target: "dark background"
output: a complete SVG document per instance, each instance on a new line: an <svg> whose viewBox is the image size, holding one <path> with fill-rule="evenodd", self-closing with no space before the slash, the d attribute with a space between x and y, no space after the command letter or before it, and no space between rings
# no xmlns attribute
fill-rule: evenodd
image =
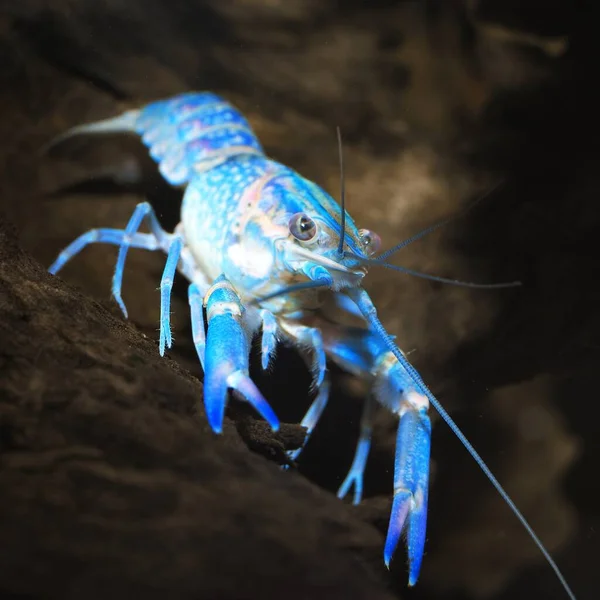
<svg viewBox="0 0 600 600"><path fill-rule="evenodd" d="M137 140L117 137L74 139L45 154L42 146L67 128L190 89L211 90L224 95L247 115L269 154L313 179L337 197L339 181L335 126L343 131L348 208L360 226L377 230L387 247L463 207L501 182L472 212L403 251L395 262L431 273L482 282L522 280L523 288L505 291L475 291L373 270L367 283L387 327L493 469L559 563L579 598L596 598L600 499L597 384L600 343L598 242L600 174L597 10L586 2L482 1L165 0L23 0L0 3L0 242L0 516L0 593L9 598L167 597L172 598L565 598L564 593L532 542L444 424L434 419L428 541L421 579L415 590L407 590L403 548L387 573L381 554L391 501L394 419L382 413L367 474L365 503L354 509L333 496L351 461L364 389L335 369L333 399L295 474L278 469L284 447L299 436L292 424L275 438L238 406L222 439L211 436L199 406L201 372L191 342L185 283L179 282L173 304L175 345L167 360L157 356L158 286L164 257L132 250L123 282L131 323L125 323L108 294L116 253L112 247L87 248L56 279L43 273L61 249L89 227L124 227L136 203L149 198L167 228L177 224L180 193L165 186ZM285 421L298 423L308 403L308 379L299 357L283 349L272 379L255 374Z"/></svg>

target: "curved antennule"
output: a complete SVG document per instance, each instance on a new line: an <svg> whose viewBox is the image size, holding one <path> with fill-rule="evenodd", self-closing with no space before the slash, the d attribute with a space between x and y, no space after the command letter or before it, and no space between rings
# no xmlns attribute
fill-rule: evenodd
<svg viewBox="0 0 600 600"><path fill-rule="evenodd" d="M430 402L476 462L525 529L530 537L537 546L554 572L567 594L570 600L576 600L576 597L558 566L521 512L493 474L490 469L468 440L465 435L426 385L417 371L408 361L383 326L377 315L376 309L366 290L359 288L351 288L345 291L356 303L364 317L383 341L412 379L416 389L428 398Z"/></svg>

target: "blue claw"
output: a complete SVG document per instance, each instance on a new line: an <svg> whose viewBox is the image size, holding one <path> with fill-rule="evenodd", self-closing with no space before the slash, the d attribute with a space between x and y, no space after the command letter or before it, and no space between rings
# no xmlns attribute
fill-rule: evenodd
<svg viewBox="0 0 600 600"><path fill-rule="evenodd" d="M414 379L395 355L388 351L381 338L372 331L355 328L348 330L345 338L326 337L327 348L339 364L351 372L373 375L372 397L365 403L361 420L359 440L351 468L338 491L338 497L343 498L354 485L354 504L359 503L362 495L363 477L370 447L373 418L376 407L380 404L399 416L396 450L393 505L384 552L385 563L388 567L397 547L402 532L406 529L409 567L409 585L415 585L419 575L425 545L431 426L428 414L429 402L427 397L415 392Z"/></svg>
<svg viewBox="0 0 600 600"><path fill-rule="evenodd" d="M423 557L426 531L431 427L430 420L427 413L428 403L426 398L414 392L409 392L400 410L401 415L397 435L394 482L394 499L384 552L385 565L388 566L397 546L401 534L406 524L409 571L409 586L416 585Z"/></svg>
<svg viewBox="0 0 600 600"><path fill-rule="evenodd" d="M219 276L206 295L204 301L208 324L206 337L205 362L204 399L209 424L215 433L221 433L222 429L228 390L236 390L251 404L271 426L274 431L279 429L279 421L276 415L249 376L250 333L244 328L242 320L244 309L237 294L230 283L224 276Z"/></svg>

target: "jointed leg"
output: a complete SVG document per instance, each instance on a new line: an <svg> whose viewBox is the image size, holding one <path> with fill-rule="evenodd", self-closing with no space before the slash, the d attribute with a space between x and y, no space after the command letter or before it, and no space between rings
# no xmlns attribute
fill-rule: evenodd
<svg viewBox="0 0 600 600"><path fill-rule="evenodd" d="M311 435L318 423L327 405L329 397L330 385L328 378L325 377L315 399L312 403L300 424L307 429L306 434L302 447L287 453L291 460L296 460L306 445Z"/></svg>
<svg viewBox="0 0 600 600"><path fill-rule="evenodd" d="M100 243L116 245L120 245L124 244L127 238L125 230L123 230L109 228L91 229L76 239L60 253L55 261L48 269L51 274L55 274L59 272L65 264L69 261L88 245L94 243ZM161 248L160 244L155 236L151 234L141 233L137 233L129 237L128 243L131 247L153 251Z"/></svg>
<svg viewBox="0 0 600 600"><path fill-rule="evenodd" d="M169 234L162 229L149 203L141 203L136 208L125 230L103 228L90 230L80 236L61 252L56 260L49 269L50 273L55 274L72 258L90 243L106 243L120 246L113 282L112 292L126 317L127 312L121 297L122 280L125 258L129 247L151 250L161 249L168 254L160 285L161 295L161 310L159 352L164 355L165 347L171 347L172 341L170 326L170 300L174 277L179 263L182 258L184 269L193 273L194 269L193 265L188 264L190 259L187 255L182 257L183 240L180 234ZM148 223L152 233L140 233L136 231L145 218Z"/></svg>
<svg viewBox="0 0 600 600"><path fill-rule="evenodd" d="M318 390L323 382L325 377L326 369L326 356L323 342L321 334L318 329L293 323L284 322L282 325L285 335L291 342L295 348L300 350L310 369L313 376L313 386Z"/></svg>
<svg viewBox="0 0 600 600"><path fill-rule="evenodd" d="M364 404L360 424L360 430L359 439L351 467L344 481L337 492L338 498L344 498L350 489L353 484L354 488L353 504L358 505L362 498L364 472L365 470L371 443L373 424L373 419L376 411L377 403L374 396L369 396Z"/></svg>
<svg viewBox="0 0 600 600"><path fill-rule="evenodd" d="M120 247L112 283L112 293L115 299L121 308L127 318L127 311L121 297L122 281L125 261L132 237L137 231L145 219L160 248L167 252L173 235L164 231L160 225L156 216L151 206L148 202L144 202L137 205L125 229L123 241Z"/></svg>
<svg viewBox="0 0 600 600"><path fill-rule="evenodd" d="M282 326L284 337L288 339L292 346L300 351L312 374L312 387L316 392L316 396L301 422L302 426L306 427L307 431L303 445L298 449L288 452L290 458L295 461L308 441L327 405L329 397L330 385L326 375L326 356L321 334L318 329L293 323L284 322Z"/></svg>
<svg viewBox="0 0 600 600"><path fill-rule="evenodd" d="M120 246L112 284L112 294L127 318L127 311L121 297L121 293L123 273L127 251L131 247L149 250L162 250L169 253L172 243L178 236L164 231L160 225L149 203L145 202L138 204L124 231L110 228L93 229L81 235L59 254L56 260L49 268L50 273L55 274L70 260L84 248L91 243L106 243ZM168 261L163 278L166 274L165 288L169 288L168 273L177 267L178 256L172 269L173 263ZM141 233L137 231L145 218L151 230L151 234Z"/></svg>
<svg viewBox="0 0 600 600"><path fill-rule="evenodd" d="M202 293L199 287L196 283L191 283L188 289L188 298L190 309L193 340L197 353L203 369L205 371L205 358L206 338L204 318L203 316Z"/></svg>
<svg viewBox="0 0 600 600"><path fill-rule="evenodd" d="M266 370L271 362L274 358L278 340L277 338L278 328L275 316L269 311L265 309L259 310L259 315L262 326L261 355L261 363L263 370Z"/></svg>
<svg viewBox="0 0 600 600"><path fill-rule="evenodd" d="M159 352L162 357L166 347L170 348L172 344L172 337L170 327L170 301L174 278L178 263L180 258L183 245L183 240L179 237L174 237L169 248L167 259L161 280L160 289L161 293L160 320L160 331Z"/></svg>

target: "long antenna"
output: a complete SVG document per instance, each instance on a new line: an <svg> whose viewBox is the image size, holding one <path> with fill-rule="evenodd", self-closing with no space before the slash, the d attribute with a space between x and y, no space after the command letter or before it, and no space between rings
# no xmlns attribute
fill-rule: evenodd
<svg viewBox="0 0 600 600"><path fill-rule="evenodd" d="M469 212L477 205L493 193L505 182L502 178L488 190L480 196L463 210L428 227L422 230L376 257L374 259L384 261L392 255L412 243L426 236L439 228L452 222Z"/></svg>
<svg viewBox="0 0 600 600"><path fill-rule="evenodd" d="M339 126L336 127L337 132L340 173L340 192L341 214L341 233L338 248L338 254L342 257L344 254L343 247L345 235L345 223L346 219L345 200L345 182L343 158L343 151L341 131Z"/></svg>
<svg viewBox="0 0 600 600"><path fill-rule="evenodd" d="M378 258L366 258L353 253L348 253L349 256L365 264L387 268L398 272L432 281L464 287L479 289L502 289L522 286L522 282L518 281L495 283L488 284L468 282L425 273L408 268L383 262Z"/></svg>

